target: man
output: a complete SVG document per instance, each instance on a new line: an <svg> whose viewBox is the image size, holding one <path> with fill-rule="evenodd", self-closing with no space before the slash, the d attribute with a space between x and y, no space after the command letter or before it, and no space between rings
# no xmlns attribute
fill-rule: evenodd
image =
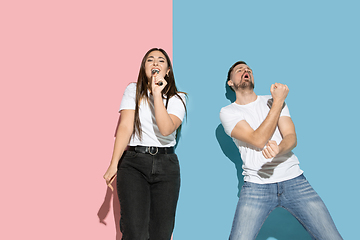
<svg viewBox="0 0 360 240"><path fill-rule="evenodd" d="M232 137L241 154L243 165L244 184L241 190L230 236L230 240L248 240L255 239L267 216L277 207L283 207L296 217L314 239L333 240L342 239L326 207L321 199L304 177L297 158L291 151L297 143L295 128L290 116L285 100L289 91L288 86L278 83L272 84L270 90L272 96L257 96L254 91L254 79L252 71L244 61L238 61L228 71L227 83L236 94L236 101L220 110L220 118L226 133Z"/></svg>

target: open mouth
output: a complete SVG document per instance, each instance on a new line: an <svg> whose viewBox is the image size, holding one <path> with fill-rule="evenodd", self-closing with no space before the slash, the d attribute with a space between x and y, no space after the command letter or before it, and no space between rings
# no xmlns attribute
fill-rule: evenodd
<svg viewBox="0 0 360 240"><path fill-rule="evenodd" d="M245 80L250 80L250 76L249 73L246 72L244 73L242 78Z"/></svg>
<svg viewBox="0 0 360 240"><path fill-rule="evenodd" d="M156 74L155 73L159 74L160 70L161 69L155 68L154 67L151 71L152 74Z"/></svg>

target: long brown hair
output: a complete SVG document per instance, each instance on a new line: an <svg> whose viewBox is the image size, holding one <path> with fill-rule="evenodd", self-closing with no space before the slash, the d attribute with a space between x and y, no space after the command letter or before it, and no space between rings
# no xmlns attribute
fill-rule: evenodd
<svg viewBox="0 0 360 240"><path fill-rule="evenodd" d="M163 49L159 48L151 48L145 55L142 60L137 82L136 93L136 102L135 111L134 126L134 130L133 134L137 134L140 140L142 139L141 123L139 116L139 109L141 101L144 100L148 101L149 99L148 93L149 85L148 79L146 75L145 68L145 63L147 58L151 52L156 51L160 51L165 57L170 71L168 73L164 78L166 80L167 84L162 91L163 98L166 98L166 102L165 106L167 109L168 102L171 97L175 96L179 98L182 102L186 112L186 107L185 103L178 93L184 93L186 96L186 93L178 91L176 85L172 66L171 61L167 53ZM180 130L181 126L177 130L177 134Z"/></svg>

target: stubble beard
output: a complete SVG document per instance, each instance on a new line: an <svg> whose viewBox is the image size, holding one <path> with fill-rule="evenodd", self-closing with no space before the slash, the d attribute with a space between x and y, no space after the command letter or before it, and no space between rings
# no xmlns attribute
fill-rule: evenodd
<svg viewBox="0 0 360 240"><path fill-rule="evenodd" d="M244 81L242 82L234 85L235 90L241 89L242 90L253 90L254 88L254 83L250 81Z"/></svg>

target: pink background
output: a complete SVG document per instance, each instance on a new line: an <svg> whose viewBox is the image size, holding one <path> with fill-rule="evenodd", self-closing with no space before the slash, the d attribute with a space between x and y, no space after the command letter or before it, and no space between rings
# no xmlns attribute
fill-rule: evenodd
<svg viewBox="0 0 360 240"><path fill-rule="evenodd" d="M1 148L0 152L1 164L1 224L0 239L116 239L116 231L113 209L113 199L102 178L111 157L115 130L119 115L118 110L124 89L129 82L136 81L141 59L147 50L153 47L163 47L172 57L172 1L162 0L154 2L134 0L130 1L49 0L18 1L14 0L0 2L0 77L1 81L0 96L1 115L0 134ZM115 197L115 209L120 208ZM120 216L115 214L116 220Z"/></svg>

